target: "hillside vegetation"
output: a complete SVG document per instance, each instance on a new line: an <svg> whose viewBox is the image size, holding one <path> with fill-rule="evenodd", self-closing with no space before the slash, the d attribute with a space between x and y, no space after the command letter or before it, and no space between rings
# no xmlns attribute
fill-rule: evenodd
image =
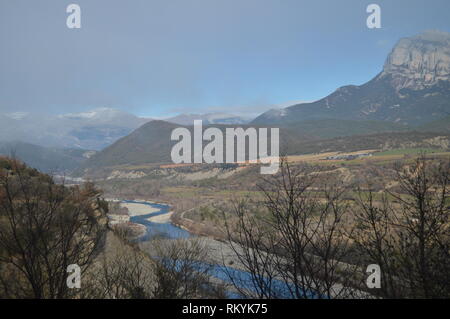
<svg viewBox="0 0 450 319"><path fill-rule="evenodd" d="M280 128L280 154L293 155L332 152L348 152L371 149L386 150L401 148L434 148L444 150L450 148L450 134L429 132L407 131L401 126L390 123L370 122L370 125L366 126L367 122L349 121L322 120L315 122L305 122ZM88 175L92 172L100 169L153 164L171 163L171 150L176 141L171 141L171 131L180 126L162 121L151 121L84 162L76 173L80 175ZM317 136L325 136L337 134L352 134L363 131L382 131L390 130L391 131L375 134L344 136L324 139ZM226 127L237 127L233 126L218 125L223 132ZM193 126L187 127L192 132ZM246 128L251 126L244 126L238 126Z"/></svg>

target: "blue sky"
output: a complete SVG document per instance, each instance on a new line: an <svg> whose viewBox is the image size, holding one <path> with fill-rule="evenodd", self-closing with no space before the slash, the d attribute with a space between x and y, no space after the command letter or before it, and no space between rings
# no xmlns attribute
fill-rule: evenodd
<svg viewBox="0 0 450 319"><path fill-rule="evenodd" d="M253 116L271 107L293 101L309 101L321 98L343 85L364 83L381 71L385 58L399 38L414 35L425 30L434 29L450 32L450 0L374 0L370 1L358 0L226 0L76 0L66 1L44 0L0 0L0 112L16 112L20 111L52 113L80 112L99 107L114 107L142 116L161 117L182 113L225 112ZM71 3L79 4L82 11L82 28L77 31L66 28L66 7ZM382 11L382 29L368 29L366 25L366 6L371 3L380 4Z"/></svg>

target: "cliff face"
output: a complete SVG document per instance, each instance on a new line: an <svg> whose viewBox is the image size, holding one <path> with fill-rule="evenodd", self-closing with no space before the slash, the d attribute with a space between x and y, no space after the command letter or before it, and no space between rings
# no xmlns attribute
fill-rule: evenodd
<svg viewBox="0 0 450 319"><path fill-rule="evenodd" d="M282 124L291 123L314 119L338 119L386 121L410 125L420 125L443 118L450 113L450 33L435 31L429 31L413 37L401 39L393 49L387 58L381 73L370 81L360 86L349 85L338 89L326 97L316 102L290 106L275 114L267 112L255 119L252 123L257 124Z"/></svg>
<svg viewBox="0 0 450 319"><path fill-rule="evenodd" d="M401 39L391 52L386 61L381 76L391 75L391 85L398 91L404 88L419 90L434 85L440 80L446 81L450 80L450 34L445 32L433 31L429 31L420 35L410 38Z"/></svg>

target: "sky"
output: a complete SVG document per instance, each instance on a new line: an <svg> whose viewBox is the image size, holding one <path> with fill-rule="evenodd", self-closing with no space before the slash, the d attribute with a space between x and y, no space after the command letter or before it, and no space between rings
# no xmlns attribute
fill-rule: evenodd
<svg viewBox="0 0 450 319"><path fill-rule="evenodd" d="M270 108L319 99L344 85L365 83L379 73L388 54L399 39L432 29L450 32L450 0L304 0L69 0L0 0L0 112L36 112L54 114L85 111L101 107L117 108L140 116L160 118L181 113L224 112L253 117ZM381 8L381 29L370 29L365 25L368 14L365 7L376 2ZM81 29L68 29L66 7L73 2L81 7Z"/></svg>

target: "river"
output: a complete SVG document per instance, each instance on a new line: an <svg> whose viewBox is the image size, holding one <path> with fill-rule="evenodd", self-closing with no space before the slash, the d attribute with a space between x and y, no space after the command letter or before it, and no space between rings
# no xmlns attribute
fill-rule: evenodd
<svg viewBox="0 0 450 319"><path fill-rule="evenodd" d="M136 214L134 217L131 211L130 222L141 224L146 227L146 233L137 239L140 242L148 241L154 238L179 239L191 238L197 236L185 230L172 224L168 218L166 222L153 222L148 219L150 218L170 213L170 206L163 204L140 201L123 200L122 202L149 206L149 214ZM254 285L252 279L252 275L248 272L232 267L225 266L221 264L210 265L211 264L199 264L199 267L208 267L211 276L229 284L237 284L239 287L254 291L258 290ZM277 292L278 297L285 298L290 298L289 290L294 287L281 280L272 279L271 285L273 290ZM230 251L224 244L214 240L210 240L207 248L216 251L210 255L222 255L224 250L228 250L227 256L232 258ZM229 298L242 298L239 294L231 290L227 292Z"/></svg>
<svg viewBox="0 0 450 319"><path fill-rule="evenodd" d="M123 200L122 203L129 203L138 204L150 207L157 210L144 215L139 215L131 216L130 219L131 222L143 225L146 227L146 233L137 240L141 242L150 240L156 237L170 239L176 239L187 238L195 236L187 231L174 225L170 222L158 223L150 221L149 218L161 215L168 214L170 210L170 206L164 204L154 203L139 201Z"/></svg>

